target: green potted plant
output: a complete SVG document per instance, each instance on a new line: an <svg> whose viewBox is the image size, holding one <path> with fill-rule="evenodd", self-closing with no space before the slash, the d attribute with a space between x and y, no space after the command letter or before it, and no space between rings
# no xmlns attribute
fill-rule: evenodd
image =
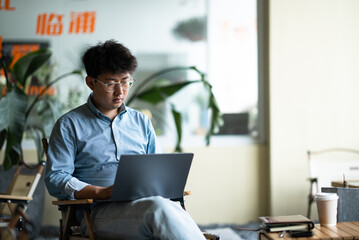
<svg viewBox="0 0 359 240"><path fill-rule="evenodd" d="M80 70L64 74L50 82L50 74L51 68L49 62L51 55L50 49L42 49L28 54L20 58L11 69L8 69L3 59L0 59L0 70L4 69L5 83L1 86L0 99L0 151L6 142L4 154L3 165L0 181L1 191L6 191L6 187L10 184L11 177L15 169L11 166L19 164L23 164L31 168L32 166L25 164L21 144L26 132L34 139L38 154L38 160L42 161L43 150L41 142L42 137L47 137L46 130L51 129L57 117L56 104L58 104L54 98L45 94L53 84L72 74L81 74ZM45 199L45 190L43 176L38 184L33 197L33 201L29 202L27 214L32 221L31 238L35 238L40 230L42 221ZM44 85L38 88L38 93L35 97L27 93L28 88L33 80Z"/></svg>
<svg viewBox="0 0 359 240"><path fill-rule="evenodd" d="M62 75L51 81L47 73L43 85L36 97L26 94L26 90L31 83L34 76L39 75L39 70L48 64L52 54L49 49L41 49L37 51L29 53L18 60L11 69L8 69L3 59L1 59L0 69L2 68L5 74L6 84L0 96L0 151L6 141L6 145L4 153L3 168L8 170L12 166L24 161L21 144L26 131L33 136L37 148L39 161L42 159L43 151L41 143L41 138L46 136L45 129L48 124L53 124L55 120L55 108L51 107L54 103L54 99L44 94L53 84L70 75L75 74L81 74L81 72L76 70Z"/></svg>
<svg viewBox="0 0 359 240"><path fill-rule="evenodd" d="M142 81L140 85L132 91L126 102L129 107L136 101L140 101L155 105L162 103L167 104L171 110L174 122L176 127L177 139L176 145L174 151L178 152L182 151L181 143L182 139L182 129L183 121L182 119L183 113L176 110L176 103L170 99L175 94L194 84L202 84L207 94L207 106L211 113L209 121L209 127L206 134L206 145L209 145L211 136L218 131L223 124L222 116L210 84L206 79L206 75L195 67L192 66L188 67L176 67L164 69L151 75ZM193 72L198 76L198 80L182 80L173 82L165 78L166 74L177 72L179 71L184 71Z"/></svg>

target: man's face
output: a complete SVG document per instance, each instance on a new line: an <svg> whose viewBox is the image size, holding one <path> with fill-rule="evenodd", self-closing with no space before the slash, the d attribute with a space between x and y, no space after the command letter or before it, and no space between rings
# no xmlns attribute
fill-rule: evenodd
<svg viewBox="0 0 359 240"><path fill-rule="evenodd" d="M106 115L111 112L117 110L123 103L128 95L129 89L125 89L126 81L130 81L132 79L130 74L126 73L118 75L107 73L103 73L96 78L88 76L86 78L86 82L89 87L93 92L93 104L97 107L99 111ZM117 83L123 83L121 84L115 84Z"/></svg>

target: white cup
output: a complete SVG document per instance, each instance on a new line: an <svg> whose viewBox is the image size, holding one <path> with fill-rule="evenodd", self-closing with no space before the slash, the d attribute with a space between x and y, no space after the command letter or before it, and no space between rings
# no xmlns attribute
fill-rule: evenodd
<svg viewBox="0 0 359 240"><path fill-rule="evenodd" d="M335 193L317 193L315 198L316 200L318 212L319 220L321 226L335 226L337 222L337 208L339 196Z"/></svg>

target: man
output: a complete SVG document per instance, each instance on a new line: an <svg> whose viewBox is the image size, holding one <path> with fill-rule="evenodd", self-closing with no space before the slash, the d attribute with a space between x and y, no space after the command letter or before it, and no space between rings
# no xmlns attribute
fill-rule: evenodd
<svg viewBox="0 0 359 240"><path fill-rule="evenodd" d="M137 67L136 59L127 48L113 40L88 48L82 59L87 73L86 84L92 91L88 99L87 103L63 115L54 126L49 142L48 155L48 162L46 172L46 185L49 192L52 196L62 199L79 199L90 198L102 200L110 198L119 159L122 154L147 154L160 152L154 131L150 121L144 114L125 106L124 102L134 81L131 75ZM101 238L110 239L205 239L198 227L187 213L178 204L158 196L136 200L131 202L109 202L94 205L91 213L95 234ZM82 219L82 227L85 232L84 218Z"/></svg>

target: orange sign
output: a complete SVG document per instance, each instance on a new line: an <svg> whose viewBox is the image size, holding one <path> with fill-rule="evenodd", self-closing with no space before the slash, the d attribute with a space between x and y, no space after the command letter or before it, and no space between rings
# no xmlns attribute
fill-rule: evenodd
<svg viewBox="0 0 359 240"><path fill-rule="evenodd" d="M27 86L25 90L25 92L27 95L31 95L35 96L40 95L41 97L45 95L54 96L56 92L56 88L54 87L50 87L47 89L46 90L46 86L41 86L33 85L31 86ZM2 90L2 96L6 96L7 91L7 87L5 85Z"/></svg>
<svg viewBox="0 0 359 240"><path fill-rule="evenodd" d="M36 34L44 35L57 36L62 34L63 27L62 18L63 20L63 15L51 13L49 14L43 13L45 14L42 14L38 15L37 22Z"/></svg>
<svg viewBox="0 0 359 240"><path fill-rule="evenodd" d="M61 35L63 32L63 23L64 15L62 14L48 13L38 14L37 21L36 34L40 35L57 36ZM71 12L70 17L69 29L68 34L77 34L82 33L84 34L89 33L93 33L95 28L96 12L92 11L92 12L85 11L87 12L81 12L79 13L75 12Z"/></svg>
<svg viewBox="0 0 359 240"><path fill-rule="evenodd" d="M1 10L10 11L14 11L15 9L15 7L11 7L10 4L10 0L0 0L0 12Z"/></svg>
<svg viewBox="0 0 359 240"><path fill-rule="evenodd" d="M71 17L69 29L69 33L76 33L76 34L81 32L84 33L93 33L94 31L95 24L96 14L95 12L85 12L81 13L71 12Z"/></svg>

